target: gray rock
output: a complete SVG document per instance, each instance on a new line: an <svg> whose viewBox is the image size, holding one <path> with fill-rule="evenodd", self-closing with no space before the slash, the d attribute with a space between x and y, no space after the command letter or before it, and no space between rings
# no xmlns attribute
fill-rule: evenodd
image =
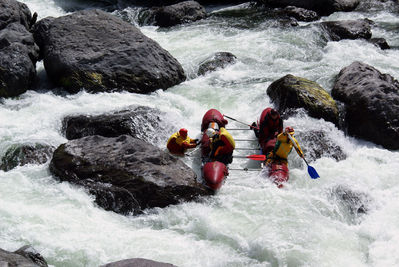
<svg viewBox="0 0 399 267"><path fill-rule="evenodd" d="M196 174L177 158L151 145L127 135L123 135L116 138L108 138L95 135L73 140L58 147L54 153L50 166L50 171L61 180L84 186L99 193L95 194L97 204L106 209L125 214L130 212L136 214L143 209L157 207L164 207L186 201L194 200L201 196L212 193L196 181ZM99 184L98 190L94 185ZM108 186L110 190L106 191Z"/></svg>
<svg viewBox="0 0 399 267"><path fill-rule="evenodd" d="M26 245L14 252L10 252L2 249L0 249L0 266L11 267L48 267L47 263L43 257L30 246Z"/></svg>
<svg viewBox="0 0 399 267"><path fill-rule="evenodd" d="M145 141L151 143L165 142L165 140L169 136L163 136L158 129L169 129L171 133L175 129L171 126L166 125L166 118L167 114L156 109L143 106L139 106L109 114L90 116L81 115L77 116L69 116L63 119L63 131L68 140L81 138L86 136L95 135L100 135L106 137L115 137L126 134Z"/></svg>
<svg viewBox="0 0 399 267"><path fill-rule="evenodd" d="M310 116L317 118L322 118L335 124L338 124L339 119L338 108L335 102L326 90L315 82L289 74L273 82L267 89L267 93L280 112L283 112L288 109L297 108L303 108L308 112Z"/></svg>
<svg viewBox="0 0 399 267"><path fill-rule="evenodd" d="M30 22L32 18L31 12L30 11L26 4L13 0L0 0L0 11L1 9L0 18L0 30L4 28L8 25L12 23L19 23L23 25L26 29L29 29Z"/></svg>
<svg viewBox="0 0 399 267"><path fill-rule="evenodd" d="M383 50L390 49L390 47L386 40L387 39L381 38L372 38L368 41L371 43Z"/></svg>
<svg viewBox="0 0 399 267"><path fill-rule="evenodd" d="M378 144L388 149L399 149L399 120L398 116L399 112L399 82L388 74L383 74L373 67L361 62L354 62L340 71L332 91L332 96L345 104L345 126L349 134Z"/></svg>
<svg viewBox="0 0 399 267"><path fill-rule="evenodd" d="M45 69L50 79L70 92L76 92L83 88L91 92L108 91L119 91L124 90L136 93L148 93L160 89L166 89L185 80L185 75L180 63L165 50L161 48L159 44L142 34L139 29L115 16L99 10L86 10L57 18L46 18L36 23L34 27L34 36L43 53Z"/></svg>
<svg viewBox="0 0 399 267"><path fill-rule="evenodd" d="M320 16L314 11L298 7L293 6L289 6L279 10L278 9L278 14L282 16L292 17L298 21L303 21L307 22L314 21L320 19Z"/></svg>
<svg viewBox="0 0 399 267"><path fill-rule="evenodd" d="M10 147L6 152L0 163L0 170L8 171L18 166L22 166L28 164L42 164L46 162L50 159L55 148L51 146L44 144L17 144Z"/></svg>
<svg viewBox="0 0 399 267"><path fill-rule="evenodd" d="M366 39L370 39L372 35L371 30L371 26L372 22L367 19L357 20L335 21L329 21L321 23L323 29L325 29L332 41L338 41L344 39L360 39L358 38Z"/></svg>
<svg viewBox="0 0 399 267"><path fill-rule="evenodd" d="M328 15L335 12L340 11L351 11L355 9L359 4L361 0L316 0L318 1L312 0L257 0L259 3L274 7L279 7L294 6L316 11L317 12L322 15Z"/></svg>
<svg viewBox="0 0 399 267"><path fill-rule="evenodd" d="M216 53L211 57L207 59L201 63L200 64L198 72L198 75L205 75L206 73L214 71L221 68L225 68L227 66L235 63L237 58L236 56L229 52L220 52Z"/></svg>
<svg viewBox="0 0 399 267"><path fill-rule="evenodd" d="M186 1L172 5L154 8L140 12L139 19L141 25L154 25L162 27L168 27L195 21L202 19L206 17L206 13L205 8L195 1Z"/></svg>

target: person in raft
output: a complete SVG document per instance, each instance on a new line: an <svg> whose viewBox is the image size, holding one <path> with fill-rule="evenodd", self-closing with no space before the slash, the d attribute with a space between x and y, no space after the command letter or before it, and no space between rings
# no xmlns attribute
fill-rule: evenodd
<svg viewBox="0 0 399 267"><path fill-rule="evenodd" d="M184 155L184 154L188 148L196 148L198 139L192 139L188 136L188 132L186 128L182 128L171 136L168 140L167 145L167 147L170 153L178 155Z"/></svg>
<svg viewBox="0 0 399 267"><path fill-rule="evenodd" d="M231 135L223 126L219 130L212 128L207 128L206 133L211 140L210 146L211 150L209 158L212 160L219 161L226 165L232 162L232 155L235 148L235 141Z"/></svg>
<svg viewBox="0 0 399 267"><path fill-rule="evenodd" d="M269 146L268 141L274 139L279 134L283 132L283 121L281 118L279 113L274 109L270 108L266 108L261 113L259 125L254 122L252 123L252 127L254 130L255 134L258 139L261 146L263 152L267 155Z"/></svg>
<svg viewBox="0 0 399 267"><path fill-rule="evenodd" d="M273 150L267 156L267 163L271 163L273 161L281 161L286 164L287 164L287 158L290 153L291 152L293 147L294 147L299 156L303 159L304 155L297 140L295 139L294 135L295 133L293 127L286 127L283 133L280 133L277 137L277 141ZM292 145L294 141L296 146Z"/></svg>

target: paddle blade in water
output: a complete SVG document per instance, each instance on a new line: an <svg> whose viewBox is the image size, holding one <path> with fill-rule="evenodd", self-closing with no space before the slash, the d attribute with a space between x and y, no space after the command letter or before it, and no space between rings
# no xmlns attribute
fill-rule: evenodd
<svg viewBox="0 0 399 267"><path fill-rule="evenodd" d="M312 179L316 179L320 177L317 172L312 166L308 165L308 172Z"/></svg>

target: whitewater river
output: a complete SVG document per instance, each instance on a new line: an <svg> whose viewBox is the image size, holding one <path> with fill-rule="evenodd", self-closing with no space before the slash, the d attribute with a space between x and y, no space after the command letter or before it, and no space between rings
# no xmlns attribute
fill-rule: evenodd
<svg viewBox="0 0 399 267"><path fill-rule="evenodd" d="M143 215L135 217L118 215L98 208L83 189L56 181L50 174L47 164L18 167L8 172L0 171L0 248L13 251L29 243L53 266L95 266L122 259L139 257L184 266L399 266L399 151L390 151L372 143L346 136L331 123L309 117L303 111L285 121L299 132L324 129L328 138L341 147L347 158L338 162L328 155L310 163L322 177L316 180L310 179L304 164L294 152L290 156L290 182L280 190L256 171L232 170L220 192L203 203L187 203L162 209L149 210ZM136 105L155 107L169 114L167 123L175 128L186 127L192 137L198 135L203 114L210 108L215 108L227 115L247 123L255 121L265 107L272 105L265 91L271 82L289 73L315 81L330 92L337 73L357 59L399 79L399 13L390 11L394 1L389 1L376 6L370 6L360 11L348 13L336 13L321 20L334 20L368 18L374 20L373 37L384 37L394 49L382 50L362 40L327 41L314 23L300 23L299 27L283 28L257 14L243 18L216 16L188 25L161 30L156 27L140 27L143 33L155 40L181 62L188 77L187 81L165 91L160 90L148 95L125 93L110 93L90 94L83 92L73 95L52 92L48 90L42 63L37 64L43 90L27 92L16 99L3 100L0 104L0 157L15 143L46 143L56 147L67 141L61 131L61 120L68 114L100 114ZM201 61L219 51L229 51L238 57L238 63L199 78L196 74ZM56 4L67 1L44 0L24 0L32 12L37 12L40 19L50 15L56 17L68 14ZM366 214L353 214L336 193L336 188L350 189L360 195L367 210ZM136 24L137 8L128 8L117 13ZM243 159L234 159L231 168L260 167ZM158 131L162 141L154 144L163 149L171 131L163 128ZM236 139L254 139L251 131L230 131ZM237 142L237 147L255 147L254 142ZM188 166L196 168L196 159L184 159ZM229 128L246 128L230 120ZM252 151L236 151L242 156ZM308 144L298 139L304 149ZM220 12L219 8L212 8L211 12Z"/></svg>

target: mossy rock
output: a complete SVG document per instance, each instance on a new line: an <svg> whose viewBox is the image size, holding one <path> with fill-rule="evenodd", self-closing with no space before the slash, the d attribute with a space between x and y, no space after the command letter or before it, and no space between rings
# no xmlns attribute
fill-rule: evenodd
<svg viewBox="0 0 399 267"><path fill-rule="evenodd" d="M335 124L338 125L339 117L337 104L327 91L314 81L311 81L304 78L298 77L289 74L274 82L267 88L267 93L280 112L283 112L288 109L297 108L303 108L308 112L310 116L317 118L322 118Z"/></svg>

